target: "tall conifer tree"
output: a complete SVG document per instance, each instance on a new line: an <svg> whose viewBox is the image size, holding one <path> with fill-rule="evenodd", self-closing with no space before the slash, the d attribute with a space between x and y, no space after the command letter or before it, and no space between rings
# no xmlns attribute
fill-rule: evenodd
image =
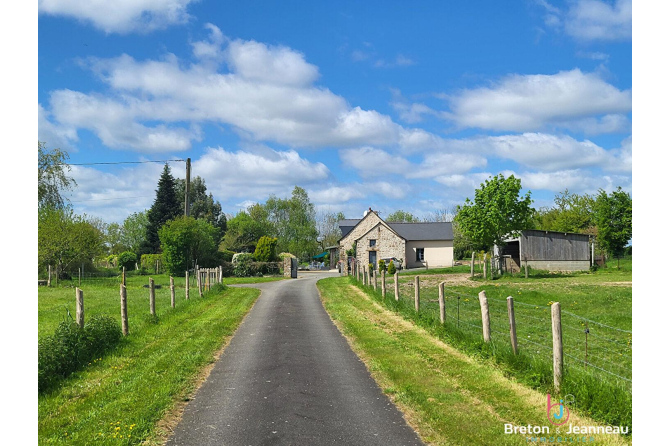
<svg viewBox="0 0 670 446"><path fill-rule="evenodd" d="M160 249L160 240L158 234L159 229L168 221L180 215L182 211L182 207L177 198L175 186L176 182L170 171L168 164L166 163L158 183L158 188L156 191L156 198L147 215L148 219L148 223L146 229L146 238L141 249L141 254L158 253Z"/></svg>

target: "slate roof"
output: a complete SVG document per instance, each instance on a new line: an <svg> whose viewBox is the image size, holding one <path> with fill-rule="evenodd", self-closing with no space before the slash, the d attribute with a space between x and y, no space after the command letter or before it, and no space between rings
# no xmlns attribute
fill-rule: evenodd
<svg viewBox="0 0 670 446"><path fill-rule="evenodd" d="M419 223L386 223L402 237L408 241L435 240L453 240L453 230L451 222L423 222ZM346 219L339 222L339 226L342 233L343 238L359 223L361 219Z"/></svg>
<svg viewBox="0 0 670 446"><path fill-rule="evenodd" d="M391 228L408 241L437 240L453 240L453 230L451 222L423 222L419 223L387 223Z"/></svg>
<svg viewBox="0 0 670 446"><path fill-rule="evenodd" d="M361 219L343 219L345 220L340 220L338 224L340 228L342 234L342 238L344 237L359 223Z"/></svg>

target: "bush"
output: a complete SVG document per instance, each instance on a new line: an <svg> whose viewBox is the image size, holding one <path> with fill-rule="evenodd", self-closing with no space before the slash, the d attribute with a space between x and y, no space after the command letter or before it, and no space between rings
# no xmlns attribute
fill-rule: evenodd
<svg viewBox="0 0 670 446"><path fill-rule="evenodd" d="M396 266L395 266L393 261L391 260L388 267L388 271L387 269L389 275L394 275L396 272Z"/></svg>
<svg viewBox="0 0 670 446"><path fill-rule="evenodd" d="M388 270L387 269L386 265L385 260L381 259L378 262L378 267L380 272L384 271Z"/></svg>
<svg viewBox="0 0 670 446"><path fill-rule="evenodd" d="M152 271L157 274L156 267L156 261L160 265L162 265L162 254L142 254L141 257L140 264L141 268L145 271Z"/></svg>
<svg viewBox="0 0 670 446"><path fill-rule="evenodd" d="M122 333L118 323L110 316L97 315L90 318L82 329L72 321L65 321L60 323L53 335L44 337L38 342L38 391L43 392L49 389L78 369L116 346L122 337Z"/></svg>
<svg viewBox="0 0 670 446"><path fill-rule="evenodd" d="M248 253L239 253L234 255L232 260L233 266L233 274L237 277L245 277L250 276L252 272L251 265L253 260L253 256Z"/></svg>
<svg viewBox="0 0 670 446"><path fill-rule="evenodd" d="M231 262L233 257L236 253L234 251L226 250L222 250L224 251L220 251L222 258L223 261L226 262Z"/></svg>
<svg viewBox="0 0 670 446"><path fill-rule="evenodd" d="M275 260L276 256L276 248L278 240L279 239L266 236L263 236L258 240L254 254L254 259L259 262L270 262Z"/></svg>
<svg viewBox="0 0 670 446"><path fill-rule="evenodd" d="M119 269L125 268L128 271L134 268L137 261L137 257L135 253L130 251L126 251L118 255L117 261L117 265Z"/></svg>

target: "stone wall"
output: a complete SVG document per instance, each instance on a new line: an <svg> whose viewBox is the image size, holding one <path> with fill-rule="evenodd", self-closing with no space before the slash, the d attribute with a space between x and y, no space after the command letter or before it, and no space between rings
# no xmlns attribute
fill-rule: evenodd
<svg viewBox="0 0 670 446"><path fill-rule="evenodd" d="M341 264L343 266L342 273L344 275L348 274L348 267L346 251L350 249L356 240L367 233L371 229L378 224L382 222L381 218L373 211L367 214L351 232L341 239L339 252ZM357 249L357 253L359 253L360 249Z"/></svg>
<svg viewBox="0 0 670 446"><path fill-rule="evenodd" d="M359 239L357 254L357 260L366 265L369 263L369 255L370 251L377 251L377 261L382 258L394 257L403 261L403 265L406 265L405 254L405 240L398 235L383 224L379 223L370 230ZM375 247L370 247L370 240L376 240Z"/></svg>

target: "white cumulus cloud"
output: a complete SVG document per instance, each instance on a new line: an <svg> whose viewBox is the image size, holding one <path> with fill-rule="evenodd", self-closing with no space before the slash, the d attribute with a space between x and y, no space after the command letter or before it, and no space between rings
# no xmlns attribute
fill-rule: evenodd
<svg viewBox="0 0 670 446"><path fill-rule="evenodd" d="M551 75L511 75L489 87L484 87L466 90L452 96L444 96L452 106L448 117L461 126L501 131L535 131L550 126L564 126L568 123L588 117L628 113L632 108L632 90L621 90L606 82L595 73L583 73L579 68Z"/></svg>
<svg viewBox="0 0 670 446"><path fill-rule="evenodd" d="M185 23L189 18L187 11L188 4L198 0L116 0L112 1L104 0L39 0L38 5L39 11L44 14L70 17L84 22L88 22L107 33L122 33L138 32L145 33L172 25Z"/></svg>

